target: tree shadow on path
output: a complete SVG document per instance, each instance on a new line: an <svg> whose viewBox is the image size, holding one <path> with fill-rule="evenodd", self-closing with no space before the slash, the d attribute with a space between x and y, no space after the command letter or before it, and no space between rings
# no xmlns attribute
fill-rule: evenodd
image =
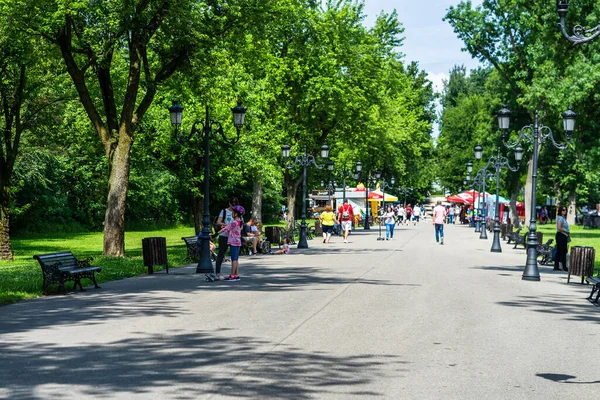
<svg viewBox="0 0 600 400"><path fill-rule="evenodd" d="M75 398L79 395L110 398L120 395L156 396L160 393L169 398L194 399L204 395L226 394L233 397L296 399L318 398L329 392L373 397L385 394L364 389L376 377L402 373L406 361L401 361L398 356L360 354L344 357L321 352L311 352L250 337L227 337L226 329L215 332L182 333L174 331L159 336L140 333L138 337L109 342L101 346L95 344L83 345L79 344L68 347L47 344L20 342L9 344L0 342L0 353L3 361L0 365L0 393L12 399L28 399L42 397L63 397L66 392Z"/></svg>
<svg viewBox="0 0 600 400"><path fill-rule="evenodd" d="M283 266L277 263L276 257L270 257L266 265L249 265L243 268L242 280L237 282L218 281L206 283L204 274L195 274L195 265L175 269L171 274L157 274L131 278L104 284L102 289L85 291L63 296L51 296L0 307L0 334L23 332L42 328L66 325L76 326L102 323L108 320L158 316L170 318L190 314L186 307L185 300L180 294L229 291L275 292L306 290L332 290L345 285L415 286L415 284L396 284L384 279L366 278L347 275L332 275L330 268L310 266ZM223 265L224 273L230 267Z"/></svg>

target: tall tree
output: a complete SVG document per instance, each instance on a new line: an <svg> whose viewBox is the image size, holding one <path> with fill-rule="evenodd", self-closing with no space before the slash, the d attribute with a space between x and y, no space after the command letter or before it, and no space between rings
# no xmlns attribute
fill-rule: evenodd
<svg viewBox="0 0 600 400"><path fill-rule="evenodd" d="M42 124L53 125L50 115L58 113L57 103L65 99L58 83L63 73L58 64L59 58L57 54L52 52L39 38L22 35L15 25L2 12L2 23L0 23L0 106L2 113L0 120L0 129L2 136L0 143L0 259L13 260L10 231L12 179L23 135L28 132L35 132ZM0 4L0 10L5 11L5 5Z"/></svg>
<svg viewBox="0 0 600 400"><path fill-rule="evenodd" d="M228 24L241 11L238 2L200 1L182 0L177 2L162 0L71 2L67 4L56 0L4 0L4 4L11 6L11 18L32 33L43 37L58 47L82 104L103 145L109 168L108 191L104 227L104 255L123 256L126 202L130 170L130 154L136 131L161 86L196 53L209 46L229 29Z"/></svg>

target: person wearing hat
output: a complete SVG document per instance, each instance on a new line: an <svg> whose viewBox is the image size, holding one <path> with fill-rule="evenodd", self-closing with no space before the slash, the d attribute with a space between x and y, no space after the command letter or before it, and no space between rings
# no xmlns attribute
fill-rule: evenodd
<svg viewBox="0 0 600 400"><path fill-rule="evenodd" d="M223 276L221 274L221 268L228 246L228 242L229 232L221 231L223 227L229 224L233 221L233 216L232 212L234 207L239 205L239 201L235 196L229 199L229 207L220 211L216 224L216 230L220 232L218 238L218 253L215 264L216 274L215 279L219 280L223 280Z"/></svg>

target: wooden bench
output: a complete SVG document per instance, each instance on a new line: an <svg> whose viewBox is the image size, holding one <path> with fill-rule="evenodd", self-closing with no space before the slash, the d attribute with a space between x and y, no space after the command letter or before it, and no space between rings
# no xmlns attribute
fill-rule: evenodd
<svg viewBox="0 0 600 400"><path fill-rule="evenodd" d="M588 300L597 305L600 297L600 276L596 277L587 276L586 279L587 283L593 285L592 288L590 296L589 295ZM593 299L594 294L597 294L596 295L595 299Z"/></svg>
<svg viewBox="0 0 600 400"><path fill-rule="evenodd" d="M200 246L198 242L198 236L190 236L188 237L182 237L186 245L187 253L186 261L191 263L194 262L199 262L200 258L201 250ZM211 251L211 259L216 262L216 255L214 251Z"/></svg>
<svg viewBox="0 0 600 400"><path fill-rule="evenodd" d="M45 294L48 285L57 284L61 287L64 293L67 293L65 282L70 281L74 281L73 290L79 285L81 291L84 290L81 283L81 279L88 278L94 283L95 288L100 288L97 283L95 277L95 272L101 272L101 267L97 266L93 266L89 263L94 259L90 257L84 260L79 260L70 252L62 252L58 253L53 253L37 255L32 256L39 262L41 267L43 276L43 293Z"/></svg>
<svg viewBox="0 0 600 400"><path fill-rule="evenodd" d="M553 262L551 258L554 247L552 244L554 240L553 239L549 239L545 244L538 245L537 250L537 256L542 258L537 261L541 265L552 265Z"/></svg>

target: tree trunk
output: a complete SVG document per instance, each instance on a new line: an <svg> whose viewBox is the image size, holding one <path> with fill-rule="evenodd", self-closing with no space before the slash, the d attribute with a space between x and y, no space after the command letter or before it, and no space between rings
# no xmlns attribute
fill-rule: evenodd
<svg viewBox="0 0 600 400"><path fill-rule="evenodd" d="M533 165L533 161L530 157L528 164L528 169L526 181L524 189L525 189L524 201L525 211L525 226L528 226L530 219L531 214L532 194L532 183ZM535 210L532 211L535 212Z"/></svg>
<svg viewBox="0 0 600 400"><path fill-rule="evenodd" d="M104 239L103 254L111 256L125 256L124 235L124 221L130 169L130 150L134 139L126 134L121 134L116 147L109 156L109 186L104 226Z"/></svg>
<svg viewBox="0 0 600 400"><path fill-rule="evenodd" d="M257 176L254 181L253 187L252 208L252 217L257 218L257 220L262 221L262 204L263 188L262 184Z"/></svg>
<svg viewBox="0 0 600 400"><path fill-rule="evenodd" d="M12 248L9 231L10 223L10 203L11 185L2 186L0 204L0 260L6 260L13 261Z"/></svg>
<svg viewBox="0 0 600 400"><path fill-rule="evenodd" d="M569 225L573 226L575 225L576 209L576 193L574 189L573 190L569 191L568 200L568 206L567 221Z"/></svg>
<svg viewBox="0 0 600 400"><path fill-rule="evenodd" d="M518 217L518 213L516 205L518 193L518 191L511 193L510 204L510 210L511 222L514 228L517 229L520 227L520 221Z"/></svg>
<svg viewBox="0 0 600 400"><path fill-rule="evenodd" d="M202 229L202 221L203 213L204 199L202 195L193 196L192 203L192 209L194 221L194 225L196 236Z"/></svg>
<svg viewBox="0 0 600 400"><path fill-rule="evenodd" d="M287 217L287 225L288 229L294 226L296 218L296 195L298 187L298 183L287 184L287 206L288 210Z"/></svg>

